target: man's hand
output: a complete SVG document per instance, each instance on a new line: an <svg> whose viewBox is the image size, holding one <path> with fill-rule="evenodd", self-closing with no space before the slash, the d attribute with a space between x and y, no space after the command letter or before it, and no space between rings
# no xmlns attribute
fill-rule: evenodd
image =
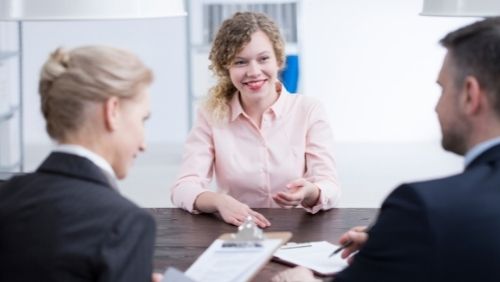
<svg viewBox="0 0 500 282"><path fill-rule="evenodd" d="M274 282L319 282L323 281L316 278L315 278L311 270L301 266L299 266L294 268L288 269L279 273L273 277L271 281Z"/></svg>
<svg viewBox="0 0 500 282"><path fill-rule="evenodd" d="M161 282L163 278L163 275L159 273L153 273L152 276L152 282Z"/></svg>
<svg viewBox="0 0 500 282"><path fill-rule="evenodd" d="M358 251L365 244L368 239L367 226L358 226L351 229L340 237L339 242L342 245L352 240L352 243L342 251L341 258L345 258L349 257L348 262L352 263L353 258L352 254Z"/></svg>

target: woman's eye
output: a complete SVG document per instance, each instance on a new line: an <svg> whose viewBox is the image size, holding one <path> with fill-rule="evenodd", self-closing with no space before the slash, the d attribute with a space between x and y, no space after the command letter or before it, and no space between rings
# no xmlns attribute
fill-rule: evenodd
<svg viewBox="0 0 500 282"><path fill-rule="evenodd" d="M239 66L237 65L242 65L246 62L242 61L236 61L235 60L234 65Z"/></svg>

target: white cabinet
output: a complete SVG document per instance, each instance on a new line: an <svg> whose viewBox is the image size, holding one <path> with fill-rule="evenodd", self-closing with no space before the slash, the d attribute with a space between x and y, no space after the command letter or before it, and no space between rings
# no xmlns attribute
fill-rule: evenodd
<svg viewBox="0 0 500 282"><path fill-rule="evenodd" d="M19 65L20 65L19 43L18 36L19 24L14 22L0 22L0 172L19 172L23 170L22 157L22 133L21 129L22 115L22 101L19 81L20 77Z"/></svg>
<svg viewBox="0 0 500 282"><path fill-rule="evenodd" d="M192 126L196 113L196 109L201 97L205 96L211 87L215 85L216 81L208 67L209 63L208 57L212 41L221 23L238 11L253 11L262 12L266 14L276 21L286 41L286 50L287 54L296 59L299 53L299 34L298 27L300 4L300 0L270 0L266 1L258 0L246 0L242 1L226 0L189 0L188 5L188 82L189 97L188 101L189 123L189 127Z"/></svg>

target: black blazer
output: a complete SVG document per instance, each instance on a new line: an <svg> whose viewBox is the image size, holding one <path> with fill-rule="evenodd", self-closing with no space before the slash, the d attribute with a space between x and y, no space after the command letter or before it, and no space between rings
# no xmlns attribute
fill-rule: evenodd
<svg viewBox="0 0 500 282"><path fill-rule="evenodd" d="M151 281L153 255L155 232L155 222L151 215L120 195L109 184L102 171L90 161L78 156L62 153L52 153L34 173L15 177L0 187L0 281L59 281L63 282L84 281Z"/></svg>
<svg viewBox="0 0 500 282"><path fill-rule="evenodd" d="M336 276L335 282L352 281L465 281L500 281L500 146L495 146L482 154L471 163L463 173L441 179L408 184L400 186L385 200L376 224L369 233L369 240L356 256L352 265Z"/></svg>

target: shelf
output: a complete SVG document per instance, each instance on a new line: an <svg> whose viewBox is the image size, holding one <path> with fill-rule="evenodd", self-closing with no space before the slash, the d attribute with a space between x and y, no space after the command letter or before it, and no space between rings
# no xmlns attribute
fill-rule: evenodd
<svg viewBox="0 0 500 282"><path fill-rule="evenodd" d="M212 46L210 45L212 44L193 44L192 43L191 48L194 52L207 54L209 53ZM297 43L293 43L285 42L285 53L288 54L294 54L298 53L298 45ZM208 54L207 57L208 59Z"/></svg>
<svg viewBox="0 0 500 282"><path fill-rule="evenodd" d="M0 51L0 61L3 60L4 60L14 57L18 56L19 53L14 51L4 52L6 51Z"/></svg>
<svg viewBox="0 0 500 282"><path fill-rule="evenodd" d="M211 48L211 45L207 44L205 46L205 44L203 45L192 45L191 47L195 52L204 53L209 53Z"/></svg>
<svg viewBox="0 0 500 282"><path fill-rule="evenodd" d="M284 4L295 3L298 1L294 0L246 0L242 1L226 0L197 0L203 4L254 4Z"/></svg>
<svg viewBox="0 0 500 282"><path fill-rule="evenodd" d="M21 45L22 33L22 22L11 23L0 21L0 31L2 39L0 51L0 109L0 180L6 178L14 173L23 171L24 163L24 145L22 124L23 120L22 77L23 73Z"/></svg>
<svg viewBox="0 0 500 282"><path fill-rule="evenodd" d="M4 121L10 120L19 109L19 107L17 106L11 106L9 110L5 113L1 113L0 116L0 123Z"/></svg>

